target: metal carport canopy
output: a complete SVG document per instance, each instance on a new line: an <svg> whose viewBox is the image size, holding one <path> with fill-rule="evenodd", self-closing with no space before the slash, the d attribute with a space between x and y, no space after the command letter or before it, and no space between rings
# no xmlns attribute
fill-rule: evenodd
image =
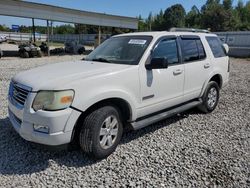
<svg viewBox="0 0 250 188"><path fill-rule="evenodd" d="M37 19L57 21L61 22L72 23L84 24L102 26L117 27L121 28L136 29L138 28L138 19L130 17L118 16L99 13L90 12L66 8L55 6L23 1L11 0L0 0L0 15L19 17L28 18L33 18Z"/></svg>

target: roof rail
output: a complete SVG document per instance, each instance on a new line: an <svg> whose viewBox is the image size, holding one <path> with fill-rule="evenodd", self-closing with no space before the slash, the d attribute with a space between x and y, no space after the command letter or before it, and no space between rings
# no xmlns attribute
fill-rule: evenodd
<svg viewBox="0 0 250 188"><path fill-rule="evenodd" d="M199 29L189 28L178 28L174 27L172 28L168 31L173 32L187 32L202 33L210 33L210 31L208 30Z"/></svg>

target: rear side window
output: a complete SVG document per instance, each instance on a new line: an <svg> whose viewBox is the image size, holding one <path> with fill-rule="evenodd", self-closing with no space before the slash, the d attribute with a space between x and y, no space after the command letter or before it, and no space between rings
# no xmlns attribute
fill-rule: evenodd
<svg viewBox="0 0 250 188"><path fill-rule="evenodd" d="M224 50L223 46L220 40L216 37L206 37L206 39L210 47L215 58L225 57L226 55L225 51Z"/></svg>
<svg viewBox="0 0 250 188"><path fill-rule="evenodd" d="M206 58L206 54L204 48L200 39L200 38L196 37L198 38L182 38L182 49L184 62L189 62L194 61L201 60Z"/></svg>

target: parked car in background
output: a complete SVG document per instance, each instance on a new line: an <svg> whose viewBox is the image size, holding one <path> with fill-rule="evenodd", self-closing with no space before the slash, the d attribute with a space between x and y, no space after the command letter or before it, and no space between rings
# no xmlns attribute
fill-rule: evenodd
<svg viewBox="0 0 250 188"><path fill-rule="evenodd" d="M3 35L0 35L0 43L5 42L7 41L7 37Z"/></svg>
<svg viewBox="0 0 250 188"><path fill-rule="evenodd" d="M78 41L74 40L73 41L69 40L65 42L65 51L66 53L75 54L83 54L84 51L85 53L85 49L84 45L79 43Z"/></svg>
<svg viewBox="0 0 250 188"><path fill-rule="evenodd" d="M47 43L43 42L42 42L40 46L39 46L41 51L45 54L48 54L49 47L48 49Z"/></svg>
<svg viewBox="0 0 250 188"><path fill-rule="evenodd" d="M26 44L21 44L17 47L19 47L19 51L18 52L20 57L25 58L33 57L37 56L38 57L42 57L42 53L40 47L38 47L34 44L30 43L24 43Z"/></svg>
<svg viewBox="0 0 250 188"><path fill-rule="evenodd" d="M0 47L0 59L3 55L3 52Z"/></svg>

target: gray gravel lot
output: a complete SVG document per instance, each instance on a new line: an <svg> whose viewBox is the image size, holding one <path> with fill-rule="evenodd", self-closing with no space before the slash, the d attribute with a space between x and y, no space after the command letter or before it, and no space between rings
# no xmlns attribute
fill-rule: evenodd
<svg viewBox="0 0 250 188"><path fill-rule="evenodd" d="M128 187L201 187L250 187L250 61L239 59L232 59L230 85L222 90L220 102L217 108L213 113L205 115L193 110L184 113L138 131L125 133L122 140L115 153L106 159L99 161L93 161L80 151L48 151L24 140L17 134L11 126L7 114L7 95L10 78L19 71L46 64L79 59L82 56L59 56L29 59L7 58L0 59L0 187L99 187Z"/></svg>

